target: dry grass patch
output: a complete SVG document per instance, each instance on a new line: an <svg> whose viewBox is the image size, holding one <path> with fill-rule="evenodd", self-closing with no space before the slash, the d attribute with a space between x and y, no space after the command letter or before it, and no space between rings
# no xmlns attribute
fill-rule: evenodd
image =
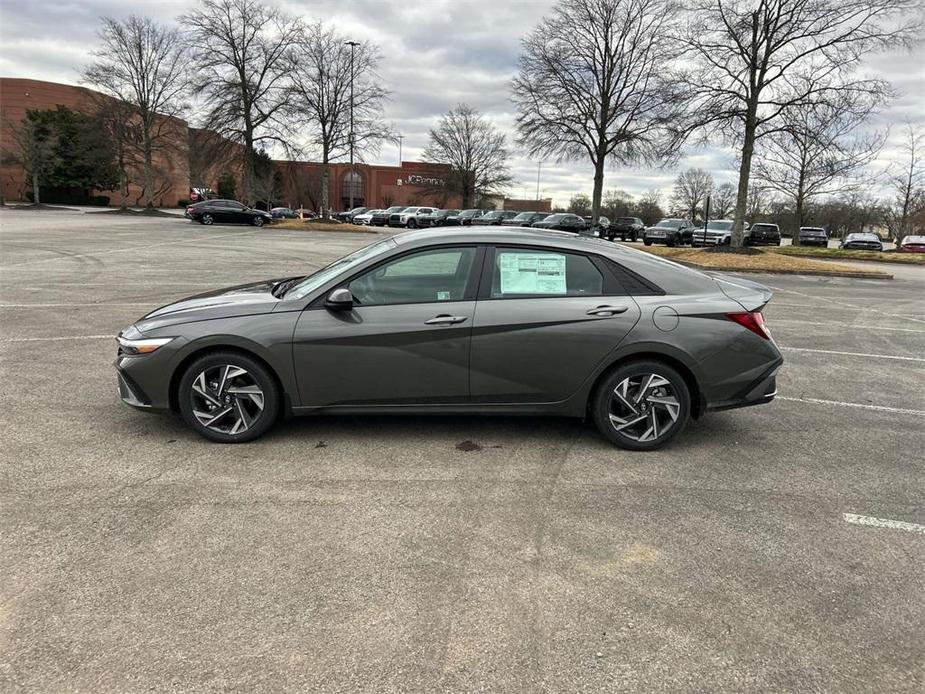
<svg viewBox="0 0 925 694"><path fill-rule="evenodd" d="M727 252L714 252L704 249L696 249L680 247L653 246L640 249L673 260L707 269L716 270L791 273L816 273L836 275L840 274L882 276L881 271L861 269L832 262L778 253L771 250L759 249L760 253L747 255Z"/></svg>
<svg viewBox="0 0 925 694"><path fill-rule="evenodd" d="M907 253L892 251L867 251L797 246L786 246L768 249L772 252L784 255L834 260L868 261L913 264L925 264L925 254Z"/></svg>

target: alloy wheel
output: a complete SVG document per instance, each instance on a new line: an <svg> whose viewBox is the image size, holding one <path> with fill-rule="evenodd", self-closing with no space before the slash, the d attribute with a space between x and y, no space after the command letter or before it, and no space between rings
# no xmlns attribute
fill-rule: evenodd
<svg viewBox="0 0 925 694"><path fill-rule="evenodd" d="M205 225L210 225L213 223L213 219L212 215L208 214L204 214L201 219L201 222Z"/></svg>
<svg viewBox="0 0 925 694"><path fill-rule="evenodd" d="M675 426L679 417L681 406L674 388L668 379L656 373L645 373L624 378L611 393L609 417L611 424L620 435L639 442L652 442L668 434Z"/></svg>
<svg viewBox="0 0 925 694"><path fill-rule="evenodd" d="M206 368L194 379L191 387L192 413L203 427L222 434L231 435L241 434L254 426L264 412L265 396L256 379L246 370L239 366L228 364L221 364Z"/></svg>
<svg viewBox="0 0 925 694"><path fill-rule="evenodd" d="M254 226L261 227L264 223L264 219L260 216L259 215L254 217L253 222Z"/></svg>

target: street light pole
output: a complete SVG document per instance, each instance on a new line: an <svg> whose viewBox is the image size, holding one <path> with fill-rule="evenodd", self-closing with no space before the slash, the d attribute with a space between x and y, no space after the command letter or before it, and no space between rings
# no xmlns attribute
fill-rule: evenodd
<svg viewBox="0 0 925 694"><path fill-rule="evenodd" d="M353 209L354 205L354 189L356 177L354 162L354 59L355 47L361 44L354 41L348 41L344 44L350 46L350 132L349 136L350 160L350 170L349 209Z"/></svg>
<svg viewBox="0 0 925 694"><path fill-rule="evenodd" d="M399 149L398 166L401 167L402 163L402 149L403 135L398 134L397 137L399 144Z"/></svg>

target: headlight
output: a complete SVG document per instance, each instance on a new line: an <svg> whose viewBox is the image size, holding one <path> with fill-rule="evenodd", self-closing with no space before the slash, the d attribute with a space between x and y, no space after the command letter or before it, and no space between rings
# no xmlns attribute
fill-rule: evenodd
<svg viewBox="0 0 925 694"><path fill-rule="evenodd" d="M139 355L152 353L175 339L174 337L158 338L144 338L132 339L119 335L117 340L123 353L127 355Z"/></svg>

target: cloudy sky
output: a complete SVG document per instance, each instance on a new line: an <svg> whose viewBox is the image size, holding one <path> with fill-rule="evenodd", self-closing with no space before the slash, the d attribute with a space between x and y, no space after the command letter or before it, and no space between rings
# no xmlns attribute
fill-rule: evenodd
<svg viewBox="0 0 925 694"><path fill-rule="evenodd" d="M553 0L292 0L275 3L289 12L309 19L324 18L355 39L376 41L383 52L382 74L393 95L385 116L403 136L403 159L417 159L427 142L427 133L440 115L461 101L476 107L512 137L513 109L508 99L509 83L515 71L520 37L529 31L552 6ZM0 4L0 76L24 77L79 84L79 72L96 43L98 17L145 13L163 22L171 22L196 2L87 0L59 1L5 0ZM892 127L891 140L873 169L884 169L891 160L905 119L925 126L925 47L920 46L913 54L898 52L877 56L869 62L870 73L888 77L899 91L899 97L875 122L876 127ZM670 171L617 168L607 171L604 189L619 188L638 194L657 187L668 193L677 170L697 165L711 171L717 182L735 179L734 164L730 152L718 143L711 147L688 148L678 167ZM544 162L540 182L541 195L564 205L575 192L590 193L592 173L588 164ZM512 168L516 181L509 191L513 197L534 197L538 164L515 149ZM379 162L398 163L398 148L388 145L381 150Z"/></svg>

